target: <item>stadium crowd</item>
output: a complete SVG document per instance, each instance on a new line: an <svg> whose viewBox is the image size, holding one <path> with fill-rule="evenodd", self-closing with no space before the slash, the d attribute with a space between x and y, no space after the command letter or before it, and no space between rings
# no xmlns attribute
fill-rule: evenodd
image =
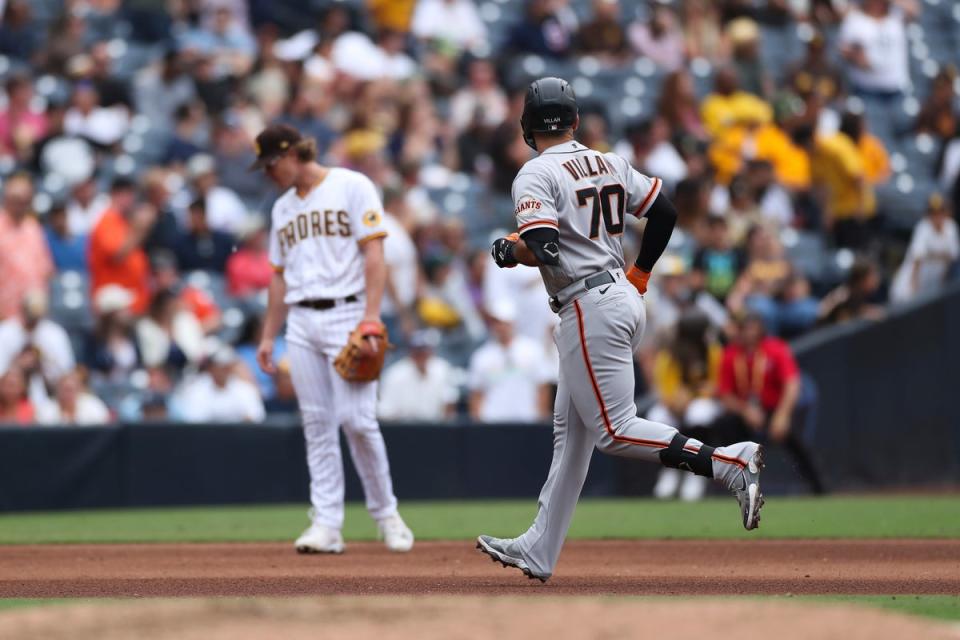
<svg viewBox="0 0 960 640"><path fill-rule="evenodd" d="M261 421L269 414L297 410L281 340L275 377L260 372L253 359L271 270L266 253L272 192L263 176L249 172L255 135L269 122L285 121L317 140L323 163L362 170L382 191L389 234L385 247L390 273L384 317L396 345L381 385L381 417L402 420L547 418L557 363L550 336L555 322L536 269L497 270L489 258L489 240L512 223L510 183L531 152L518 133L526 82L542 74L570 79L583 106L578 137L584 145L625 155L638 170L662 178L681 215L673 242L653 273L646 343L637 359L638 395L657 390L659 418L694 427L725 411L751 427L770 419L770 430L788 438L779 397L753 406L752 378L738 365L744 319L759 319L766 340L794 337L826 324L882 317L888 307L936 290L951 278L960 250L953 212L960 211L960 137L956 69L948 64L960 44L960 8L944 2L827 0L365 0L318 2L283 0L4 0L0 25L0 178L0 423L89 424L113 420ZM792 380L790 349L777 340L771 352ZM643 221L637 221L624 243L635 252ZM666 477L661 493L681 491Z"/></svg>

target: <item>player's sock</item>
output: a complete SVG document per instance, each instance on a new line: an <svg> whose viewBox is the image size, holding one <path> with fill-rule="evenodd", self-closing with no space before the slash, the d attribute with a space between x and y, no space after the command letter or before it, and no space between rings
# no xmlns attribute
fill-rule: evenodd
<svg viewBox="0 0 960 640"><path fill-rule="evenodd" d="M667 448L660 451L659 456L662 464L667 467L676 468L692 472L698 475L710 478L714 477L712 457L715 447L710 447L695 439L688 438L678 433L673 438Z"/></svg>

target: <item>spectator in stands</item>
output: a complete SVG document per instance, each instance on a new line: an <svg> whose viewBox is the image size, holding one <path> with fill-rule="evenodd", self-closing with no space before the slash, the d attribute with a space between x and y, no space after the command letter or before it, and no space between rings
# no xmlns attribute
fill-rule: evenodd
<svg viewBox="0 0 960 640"><path fill-rule="evenodd" d="M44 230L48 248L55 268L57 272L68 271L87 272L87 250L90 237L86 234L75 234L70 231L66 206L61 203L54 203L47 212Z"/></svg>
<svg viewBox="0 0 960 640"><path fill-rule="evenodd" d="M954 101L956 96L955 85L957 78L957 69L953 65L942 68L934 80L928 97L916 119L915 130L919 133L926 133L945 139L953 138L958 132L958 116L954 106Z"/></svg>
<svg viewBox="0 0 960 640"><path fill-rule="evenodd" d="M203 104L199 102L192 102L178 106L174 114L174 129L168 141L164 156L164 163L169 164L173 163L180 164L185 163L192 157L202 152L207 140L208 131L203 125L204 111Z"/></svg>
<svg viewBox="0 0 960 640"><path fill-rule="evenodd" d="M171 200L168 185L171 175L168 171L162 168L152 168L145 172L142 179L146 203L157 211L156 220L144 242L143 247L149 256L162 251L175 253L181 239L178 221L171 205Z"/></svg>
<svg viewBox="0 0 960 640"><path fill-rule="evenodd" d="M716 398L716 388L723 349L712 335L709 318L699 312L686 312L680 317L670 344L657 353L653 369L653 381L657 402L647 413L647 419L677 427L683 434L713 446L721 445L710 428L722 413L722 406ZM707 487L707 479L672 468L664 467L661 471L653 492L654 497L664 499L676 496L688 501L701 499Z"/></svg>
<svg viewBox="0 0 960 640"><path fill-rule="evenodd" d="M506 46L508 50L518 53L534 54L556 58L564 58L570 51L577 24L556 8L551 0L527 0L526 11L523 19L512 28Z"/></svg>
<svg viewBox="0 0 960 640"><path fill-rule="evenodd" d="M850 269L845 283L838 286L824 297L820 304L819 319L820 324L836 324L853 320L878 320L883 318L884 314L883 306L877 304L881 285L881 276L877 263L867 258L859 258Z"/></svg>
<svg viewBox="0 0 960 640"><path fill-rule="evenodd" d="M200 324L205 334L213 334L221 328L221 313L217 303L207 291L184 280L180 276L176 257L169 252L157 251L152 258L153 286L153 291L169 291L174 295L180 307L195 317Z"/></svg>
<svg viewBox="0 0 960 640"><path fill-rule="evenodd" d="M784 229L794 226L794 208L790 194L777 180L773 164L767 159L754 159L746 163L745 179L748 186L753 191L753 199L759 206L764 222L773 228Z"/></svg>
<svg viewBox="0 0 960 640"><path fill-rule="evenodd" d="M727 413L723 427L723 437L730 441L745 438L781 444L793 458L800 473L815 494L824 494L824 486L802 434L803 420L797 411L801 390L801 378L799 369L789 346L781 340L766 335L763 318L754 314L743 314L738 319L733 341L724 351L720 367L717 391Z"/></svg>
<svg viewBox="0 0 960 640"><path fill-rule="evenodd" d="M228 295L235 298L247 298L265 291L269 285L273 272L268 255L268 231L260 220L252 220L247 228L242 231L239 240L239 248L228 257L225 269Z"/></svg>
<svg viewBox="0 0 960 640"><path fill-rule="evenodd" d="M178 43L181 49L197 52L210 57L215 77L220 78L235 76L242 76L248 72L252 66L257 52L256 42L242 23L236 19L228 6L214 6L212 19L208 24L195 26L180 36Z"/></svg>
<svg viewBox="0 0 960 640"><path fill-rule="evenodd" d="M58 426L75 425L96 425L111 422L111 415L109 410L102 400L85 389L79 373L75 371L70 371L61 377L56 386L55 398L37 408L36 415L37 422L41 424Z"/></svg>
<svg viewBox="0 0 960 640"><path fill-rule="evenodd" d="M748 118L762 123L770 121L772 116L770 108L762 99L741 90L736 73L732 68L722 68L717 71L714 81L714 91L706 97L701 106L701 117L709 135L714 138L719 136L729 127Z"/></svg>
<svg viewBox="0 0 960 640"><path fill-rule="evenodd" d="M453 416L458 395L453 368L448 362L433 353L440 341L440 334L434 330L418 330L411 335L409 355L390 365L383 373L378 412L380 418L386 420L424 421L433 422L448 419Z"/></svg>
<svg viewBox="0 0 960 640"><path fill-rule="evenodd" d="M100 190L96 175L91 175L73 186L67 206L68 230L74 235L89 235L111 203L110 196Z"/></svg>
<svg viewBox="0 0 960 640"><path fill-rule="evenodd" d="M128 289L133 295L132 311L136 314L144 313L149 303L149 262L142 245L156 221L157 211L151 205L138 205L136 187L130 179L121 177L114 180L111 190L111 203L92 231L89 249L89 265L92 293L94 299L100 289L111 284Z"/></svg>
<svg viewBox="0 0 960 640"><path fill-rule="evenodd" d="M874 185L884 181L889 173L889 164L882 144L866 132L863 116L847 112L842 118L839 132L831 136L822 136L817 139L815 151L811 163L814 184L820 185L826 191L825 224L832 232L837 246L859 249L865 248L875 236L877 226L875 220L877 205Z"/></svg>
<svg viewBox="0 0 960 640"><path fill-rule="evenodd" d="M756 199L756 193L750 186L745 175L740 174L734 177L727 188L717 184L711 197L711 209L720 212L726 220L732 243L735 247L743 247L747 245L750 230L765 223L763 213Z"/></svg>
<svg viewBox="0 0 960 640"><path fill-rule="evenodd" d="M382 303L382 316L394 342L402 344L413 330L415 321L415 313L414 309L422 278L417 248L409 232L413 225L401 190L389 190L384 193L384 210L383 225L388 234L384 240L384 257L388 270L385 293Z"/></svg>
<svg viewBox="0 0 960 640"><path fill-rule="evenodd" d="M775 335L795 335L812 326L817 321L818 303L810 294L809 283L793 269L778 238L765 227L757 226L752 229L748 237L747 248L748 256L745 268L727 300L728 306L735 314L749 309L763 319L769 332Z"/></svg>
<svg viewBox="0 0 960 640"><path fill-rule="evenodd" d="M205 270L220 273L225 271L228 259L233 252L234 242L232 236L209 225L210 218L205 199L196 199L189 206L188 231L180 237L176 247L177 263L183 271ZM249 225L250 221L244 220L242 224ZM237 227L238 232L242 229Z"/></svg>
<svg viewBox="0 0 960 640"><path fill-rule="evenodd" d="M479 58L470 61L467 68L468 84L453 95L450 104L450 122L457 133L461 132L477 117L484 128L491 129L499 125L506 118L508 110L507 98L502 89L498 84L495 69L490 60Z"/></svg>
<svg viewBox="0 0 960 640"><path fill-rule="evenodd" d="M187 309L174 292L166 289L157 292L153 297L147 314L136 323L137 346L144 365L149 368L166 367L182 367L189 363L198 363L206 354L203 327L195 315Z"/></svg>
<svg viewBox="0 0 960 640"><path fill-rule="evenodd" d="M0 320L5 319L19 312L21 303L27 290L45 289L54 269L42 227L32 213L33 183L28 174L18 174L7 179L4 185L0 215L0 299Z"/></svg>
<svg viewBox="0 0 960 640"><path fill-rule="evenodd" d="M759 25L749 17L740 17L729 22L726 28L727 35L732 47L732 59L731 63L736 72L739 86L742 90L757 96L768 98L773 95L773 86L770 77L766 74L760 52L760 32Z"/></svg>
<svg viewBox="0 0 960 640"><path fill-rule="evenodd" d="M243 128L240 116L232 110L224 113L214 127L212 140L213 146L212 150L219 183L223 188L231 190L244 201L262 201L266 192L263 181L251 179L249 168L256 158L251 140Z"/></svg>
<svg viewBox="0 0 960 640"><path fill-rule="evenodd" d="M859 7L853 7L846 15L841 25L839 40L842 55L848 64L848 75L852 89L860 95L884 98L899 97L910 85L906 23L918 13L919 9L916 3L911 0L862 0Z"/></svg>
<svg viewBox="0 0 960 640"><path fill-rule="evenodd" d="M0 372L5 371L11 367L20 353L29 348L34 349L39 357L39 368L43 378L48 383L54 383L66 373L75 369L75 360L72 345L66 331L58 324L48 317L48 299L45 290L32 290L25 295L22 302L22 311L19 317L13 316L0 323Z"/></svg>
<svg viewBox="0 0 960 640"><path fill-rule="evenodd" d="M706 142L707 135L702 122L692 77L689 72L684 69L679 69L669 74L664 80L660 96L657 105L657 114L666 121L675 137L688 137L698 142Z"/></svg>
<svg viewBox="0 0 960 640"><path fill-rule="evenodd" d="M581 25L575 37L575 51L581 55L592 55L609 64L620 64L629 52L629 45L626 32L621 23L620 7L619 0L593 0L593 15L591 20Z"/></svg>
<svg viewBox="0 0 960 640"><path fill-rule="evenodd" d="M807 43L806 55L803 59L791 66L787 73L787 85L797 96L806 96L814 94L821 98L826 104L843 94L844 88L843 78L839 70L831 60L825 37L820 31L816 31Z"/></svg>
<svg viewBox="0 0 960 640"><path fill-rule="evenodd" d="M676 73L684 66L686 49L684 41L684 35L671 8L662 4L657 4L652 7L651 17L647 23L637 21L630 25L628 35L631 46L635 52L650 59L660 68L667 72Z"/></svg>
<svg viewBox="0 0 960 640"><path fill-rule="evenodd" d="M696 252L693 259L692 286L698 290L704 290L721 302L725 301L739 277L744 267L745 257L742 251L733 247L726 217L713 215L708 217L704 242Z"/></svg>
<svg viewBox="0 0 960 640"><path fill-rule="evenodd" d="M34 96L32 81L28 76L16 74L9 77L6 82L6 108L0 112L0 155L10 155L19 160L25 160L31 157L34 145L46 135L48 127L47 117L44 113L35 109L32 103Z"/></svg>
<svg viewBox="0 0 960 640"><path fill-rule="evenodd" d="M545 421L550 414L548 383L550 375L545 366L545 357L540 343L515 333L516 309L512 301L502 300L487 309L492 338L474 352L470 359L469 372L469 384L470 392L469 407L471 419L480 422L492 422L509 421L526 422Z"/></svg>
<svg viewBox="0 0 960 640"><path fill-rule="evenodd" d="M689 59L701 58L720 64L725 63L729 56L729 44L720 26L720 17L717 3L711 0L684 0L682 4L682 16L681 23L683 27L686 52Z"/></svg>
<svg viewBox="0 0 960 640"><path fill-rule="evenodd" d="M101 97L95 84L91 80L84 79L75 83L71 99L71 105L65 116L64 129L66 134L80 137L101 148L108 148L119 142L128 131L130 120L129 112L124 105L101 106Z"/></svg>
<svg viewBox="0 0 960 640"><path fill-rule="evenodd" d="M890 294L891 300L895 302L907 302L921 295L938 290L947 280L953 266L960 257L960 242L957 223L951 216L950 210L941 194L935 193L930 197L926 216L920 220L914 229L906 255L892 282Z"/></svg>
<svg viewBox="0 0 960 640"><path fill-rule="evenodd" d="M473 0L420 0L416 5L412 19L411 30L416 37L422 40L438 42L455 50L481 48L487 45L487 34L486 27L480 17Z"/></svg>
<svg viewBox="0 0 960 640"><path fill-rule="evenodd" d="M175 114L179 108L196 100L196 87L184 68L182 58L175 49L171 47L160 61L139 71L133 79L134 100L138 112L146 116L154 128L167 131L172 130L175 124Z"/></svg>
<svg viewBox="0 0 960 640"><path fill-rule="evenodd" d="M141 361L139 350L134 335L131 308L134 302L134 295L128 290L117 285L106 285L98 290L94 298L93 305L97 315L93 332L86 339L83 352L83 362L85 367L95 378L110 382L118 382L128 380L131 373L139 368Z"/></svg>
<svg viewBox="0 0 960 640"><path fill-rule="evenodd" d="M648 120L628 127L626 131L626 139L615 145L613 151L626 159L640 171L661 178L668 189L672 190L675 185L687 177L688 171L686 162L671 142L670 128L666 120L658 115Z"/></svg>
<svg viewBox="0 0 960 640"><path fill-rule="evenodd" d="M203 201L207 228L235 236L247 223L248 215L246 207L234 191L219 184L216 162L212 156L205 154L199 154L190 158L187 164L187 171L196 198ZM223 271L223 263L218 270Z"/></svg>
<svg viewBox="0 0 960 640"><path fill-rule="evenodd" d="M652 359L657 350L669 343L679 318L685 313L695 311L707 317L715 329L721 329L728 321L727 313L721 304L711 295L704 290L695 288L696 281L692 276L684 258L677 254L667 253L658 262L658 267L646 297L648 319L645 333L643 363L648 372L652 371Z"/></svg>
<svg viewBox="0 0 960 640"><path fill-rule="evenodd" d="M0 376L0 424L27 426L33 423L35 418L35 408L27 396L26 380L23 372L18 366L13 366Z"/></svg>
<svg viewBox="0 0 960 640"><path fill-rule="evenodd" d="M24 0L11 0L0 7L2 14L0 21L0 53L25 62L32 60L41 47L43 39L38 27L38 23L34 20L31 9L31 2Z"/></svg>
<svg viewBox="0 0 960 640"><path fill-rule="evenodd" d="M226 345L216 350L208 360L204 372L187 381L179 392L178 405L181 418L187 422L214 422L221 423L262 422L266 415L263 402L255 385L238 375L237 368L238 362L235 352Z"/></svg>
<svg viewBox="0 0 960 640"><path fill-rule="evenodd" d="M289 358L284 357L275 361L277 365L276 372L272 378L273 394L265 400L265 409L268 414L297 414L299 410L296 394L291 375ZM255 365L254 370L260 370Z"/></svg>

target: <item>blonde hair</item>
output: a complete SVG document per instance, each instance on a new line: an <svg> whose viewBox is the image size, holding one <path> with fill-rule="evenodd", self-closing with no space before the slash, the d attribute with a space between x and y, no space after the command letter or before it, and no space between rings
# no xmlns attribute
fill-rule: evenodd
<svg viewBox="0 0 960 640"><path fill-rule="evenodd" d="M294 145L292 148L298 161L305 163L311 162L317 160L318 148L316 140L312 137L305 137Z"/></svg>

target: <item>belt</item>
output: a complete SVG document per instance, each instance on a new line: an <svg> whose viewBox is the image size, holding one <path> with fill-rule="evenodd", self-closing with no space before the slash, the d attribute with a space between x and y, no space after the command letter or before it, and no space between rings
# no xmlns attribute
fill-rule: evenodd
<svg viewBox="0 0 960 640"><path fill-rule="evenodd" d="M551 308L555 313L559 313L560 309L581 293L606 284L612 284L616 282L618 278L624 278L622 270L616 269L617 270L599 272L569 285L550 298L549 303Z"/></svg>
<svg viewBox="0 0 960 640"><path fill-rule="evenodd" d="M359 299L357 295L350 295L341 299L311 299L299 301L295 303L298 306L315 310L327 310L332 308L339 304L350 303L358 301Z"/></svg>

